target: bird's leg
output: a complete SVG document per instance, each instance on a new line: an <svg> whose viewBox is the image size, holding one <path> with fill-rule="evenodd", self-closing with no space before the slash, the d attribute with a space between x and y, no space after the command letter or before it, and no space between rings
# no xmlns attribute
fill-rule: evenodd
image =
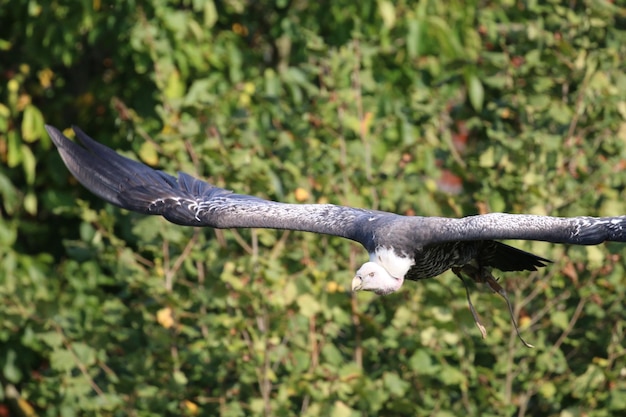
<svg viewBox="0 0 626 417"><path fill-rule="evenodd" d="M476 324L485 338L486 333L484 327L480 322L469 297L469 290L465 282L462 277L462 273L466 274L477 283L484 283L488 285L491 290L503 297L507 305L510 315L510 317L516 331L518 337L525 346L530 348L534 348L534 346L524 340L520 333L519 328L515 319L513 309L507 293L503 288L486 268L477 268L471 265L466 265L461 268L452 268L452 270L464 283L471 311L474 317Z"/></svg>
<svg viewBox="0 0 626 417"><path fill-rule="evenodd" d="M503 287L499 284L489 271L483 268L482 272L483 272L480 279L485 283L496 293L503 297L508 307L511 319L516 331L518 337L525 346L529 348L533 348L535 346L525 341L521 335L519 328L514 316L514 312L507 293Z"/></svg>
<svg viewBox="0 0 626 417"><path fill-rule="evenodd" d="M465 289L470 311L471 311L476 325L479 329L484 340L486 337L486 330L484 326L483 326L471 300L469 289L466 282L463 277L461 272L462 270L461 268L453 267L452 270L455 274L463 283Z"/></svg>

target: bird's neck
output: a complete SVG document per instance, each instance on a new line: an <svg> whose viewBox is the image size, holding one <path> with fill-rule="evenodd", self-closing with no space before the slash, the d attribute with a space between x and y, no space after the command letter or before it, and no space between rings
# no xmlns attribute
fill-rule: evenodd
<svg viewBox="0 0 626 417"><path fill-rule="evenodd" d="M407 254L398 255L393 248L379 247L372 253L370 253L370 261L378 264L389 274L391 278L400 280L398 288L402 285L404 278L411 267L415 264L415 260Z"/></svg>
<svg viewBox="0 0 626 417"><path fill-rule="evenodd" d="M380 283L379 288L374 292L378 295L387 295L398 291L401 287L404 281L404 277L396 278L391 275L386 271L383 266L384 273L384 277Z"/></svg>

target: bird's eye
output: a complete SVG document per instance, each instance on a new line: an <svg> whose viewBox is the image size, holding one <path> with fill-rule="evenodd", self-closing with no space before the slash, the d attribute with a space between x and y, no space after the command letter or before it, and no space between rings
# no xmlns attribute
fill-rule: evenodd
<svg viewBox="0 0 626 417"><path fill-rule="evenodd" d="M375 273L374 272L370 272L369 275L370 277L374 277Z"/></svg>

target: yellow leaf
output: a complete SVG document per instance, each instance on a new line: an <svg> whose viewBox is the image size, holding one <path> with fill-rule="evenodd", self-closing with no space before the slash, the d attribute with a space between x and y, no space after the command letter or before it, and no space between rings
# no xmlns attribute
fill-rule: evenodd
<svg viewBox="0 0 626 417"><path fill-rule="evenodd" d="M289 304L293 302L295 299L297 295L297 288L295 284L290 281L286 283L282 289L282 300L283 298L285 304Z"/></svg>
<svg viewBox="0 0 626 417"><path fill-rule="evenodd" d="M183 402L184 406L189 413L193 415L195 415L198 413L199 409L198 405L193 402L188 400L184 400Z"/></svg>
<svg viewBox="0 0 626 417"><path fill-rule="evenodd" d="M205 1L204 4L204 23L207 28L213 27L217 21L218 17L218 13L215 6L214 1Z"/></svg>
<svg viewBox="0 0 626 417"><path fill-rule="evenodd" d="M626 122L622 122L624 123L621 123L616 135L621 141L626 142ZM625 113L624 117L626 117L626 110Z"/></svg>
<svg viewBox="0 0 626 417"><path fill-rule="evenodd" d="M49 88L51 85L54 74L54 73L50 68L46 68L38 72L38 76L40 84L43 88Z"/></svg>
<svg viewBox="0 0 626 417"><path fill-rule="evenodd" d="M7 89L10 91L8 92L14 93L18 91L19 87L19 83L17 80L13 79L10 79L7 84Z"/></svg>
<svg viewBox="0 0 626 417"><path fill-rule="evenodd" d="M31 192L28 192L24 198L23 205L24 209L30 214L32 215L36 215L37 213L37 198L35 194Z"/></svg>
<svg viewBox="0 0 626 417"><path fill-rule="evenodd" d="M519 327L522 328L526 328L530 325L532 321L530 317L528 316L522 316L519 320Z"/></svg>
<svg viewBox="0 0 626 417"><path fill-rule="evenodd" d="M256 89L255 84L251 82L245 82L243 88L244 92L250 95L254 94L254 93Z"/></svg>
<svg viewBox="0 0 626 417"><path fill-rule="evenodd" d="M168 329L174 325L175 321L173 317L173 312L171 308L170 307L166 307L159 310L158 309L157 315L157 319L158 323L162 325L164 328Z"/></svg>
<svg viewBox="0 0 626 417"><path fill-rule="evenodd" d="M246 107L250 105L251 101L251 97L249 94L245 93L241 93L239 97L239 105L243 107Z"/></svg>
<svg viewBox="0 0 626 417"><path fill-rule="evenodd" d="M335 401L334 405L333 405L331 413L330 412L331 417L348 417L352 415L352 409L342 401Z"/></svg>
<svg viewBox="0 0 626 417"><path fill-rule="evenodd" d="M30 417L32 416L36 416L37 414L33 407L25 400L23 398L19 398L17 401L19 409L24 414L22 415Z"/></svg>
<svg viewBox="0 0 626 417"><path fill-rule="evenodd" d="M606 256L605 252L597 246L589 246L585 247L587 254L588 259L587 266L591 269L595 269L599 268L604 265L605 260Z"/></svg>
<svg viewBox="0 0 626 417"><path fill-rule="evenodd" d="M308 191L303 188L299 187L295 190L295 197L298 202L301 202L305 201L309 198L309 194Z"/></svg>
<svg viewBox="0 0 626 417"><path fill-rule="evenodd" d="M495 164L495 152L493 147L490 147L480 155L479 160L479 166L484 168L488 168L494 166Z"/></svg>
<svg viewBox="0 0 626 417"><path fill-rule="evenodd" d="M153 143L147 141L142 143L139 151L139 155L143 162L151 166L157 165L158 161L158 154L156 149Z"/></svg>
<svg viewBox="0 0 626 417"><path fill-rule="evenodd" d="M5 105L1 103L0 104L0 117L5 118L9 118L9 117L11 113L9 108Z"/></svg>
<svg viewBox="0 0 626 417"><path fill-rule="evenodd" d="M479 113L482 109L484 101L484 88L479 78L474 74L470 74L468 81L468 92L469 98L473 108Z"/></svg>
<svg viewBox="0 0 626 417"><path fill-rule="evenodd" d="M388 29L394 28L396 19L395 9L393 3L389 1L380 1L378 5L380 14L382 18L384 26Z"/></svg>
<svg viewBox="0 0 626 417"><path fill-rule="evenodd" d="M314 297L310 294L303 294L297 297L296 301L299 307L301 314L306 317L311 317L320 311L321 309L320 305Z"/></svg>
<svg viewBox="0 0 626 417"><path fill-rule="evenodd" d="M42 134L44 126L43 116L41 112L38 108L31 104L27 104L24 109L23 117L22 122L22 136L25 141L31 143L36 140L40 138Z"/></svg>
<svg viewBox="0 0 626 417"><path fill-rule="evenodd" d="M373 120L373 113L371 112L366 112L361 123L362 130L363 134L368 132Z"/></svg>
<svg viewBox="0 0 626 417"><path fill-rule="evenodd" d="M185 90L185 86L181 79L180 73L176 69L170 73L167 82L164 92L165 97L169 99L174 99L183 97Z"/></svg>
<svg viewBox="0 0 626 417"><path fill-rule="evenodd" d="M540 383L539 392L544 398L548 399L552 399L555 395L557 391L556 386L551 382L545 382L541 384Z"/></svg>

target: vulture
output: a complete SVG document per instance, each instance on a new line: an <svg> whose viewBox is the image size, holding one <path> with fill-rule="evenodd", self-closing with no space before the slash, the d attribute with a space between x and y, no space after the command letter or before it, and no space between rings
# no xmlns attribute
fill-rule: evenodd
<svg viewBox="0 0 626 417"><path fill-rule="evenodd" d="M351 285L352 291L371 291L379 295L386 295L399 290L405 279L416 281L437 276L450 269L463 281L471 313L483 337L487 334L472 304L464 277L486 284L505 299L518 336L526 346L532 347L520 335L507 294L491 273L492 268L502 271L534 271L552 261L502 243L497 240L530 240L579 245L596 245L607 241L626 242L626 216L606 217L557 217L521 214L494 213L456 218L409 216L380 211L326 204L287 204L235 193L215 186L182 172L176 177L120 155L111 149L95 141L77 127L72 127L80 145L70 140L54 127L46 125L46 129L66 166L79 182L97 196L121 208L149 215L159 215L178 225L219 228L263 228L302 231L337 236L358 242L368 251L369 259L356 272Z"/></svg>

